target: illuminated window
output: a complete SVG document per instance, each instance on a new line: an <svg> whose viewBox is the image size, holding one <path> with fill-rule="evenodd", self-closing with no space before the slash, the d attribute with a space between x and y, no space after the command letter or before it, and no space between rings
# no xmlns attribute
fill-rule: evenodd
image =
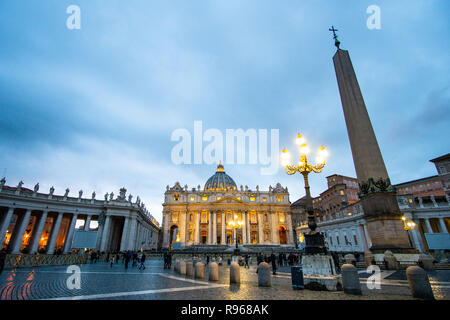
<svg viewBox="0 0 450 320"><path fill-rule="evenodd" d="M217 200L221 200L221 196L219 196L218 195Z"/></svg>
<svg viewBox="0 0 450 320"><path fill-rule="evenodd" d="M202 201L207 201L208 199L208 197L207 196L203 196L202 199Z"/></svg>
<svg viewBox="0 0 450 320"><path fill-rule="evenodd" d="M191 196L190 199L190 201L195 201L195 197L193 196Z"/></svg>
<svg viewBox="0 0 450 320"><path fill-rule="evenodd" d="M174 194L174 195L173 199L174 197L174 201L178 201L179 199L179 194Z"/></svg>
<svg viewBox="0 0 450 320"><path fill-rule="evenodd" d="M352 212L348 212L348 216L351 216L352 214Z"/></svg>
<svg viewBox="0 0 450 320"><path fill-rule="evenodd" d="M277 197L277 201L280 202L284 201L283 200L283 196L282 195L278 195Z"/></svg>
<svg viewBox="0 0 450 320"><path fill-rule="evenodd" d="M253 195L250 196L250 201L252 201L252 202L256 200L255 196Z"/></svg>
<svg viewBox="0 0 450 320"><path fill-rule="evenodd" d="M219 223L219 225L222 221L221 222L222 218L222 216L223 215L219 214L217 216L217 223Z"/></svg>
<svg viewBox="0 0 450 320"><path fill-rule="evenodd" d="M240 195L239 197L237 197L238 200L242 200L241 199Z"/></svg>
<svg viewBox="0 0 450 320"><path fill-rule="evenodd" d="M409 203L412 203L413 201L414 200L410 198L409 201Z"/></svg>
<svg viewBox="0 0 450 320"><path fill-rule="evenodd" d="M342 190L340 190L340 195L344 195L344 191Z"/></svg>
<svg viewBox="0 0 450 320"><path fill-rule="evenodd" d="M280 223L284 223L285 221L285 217L284 212L279 212L279 221Z"/></svg>
<svg viewBox="0 0 450 320"><path fill-rule="evenodd" d="M267 200L266 196L265 198L264 196L262 200L264 201L262 202L264 202L268 201Z"/></svg>
<svg viewBox="0 0 450 320"><path fill-rule="evenodd" d="M207 223L208 221L208 213L209 212L206 211L202 212L201 217L201 223Z"/></svg>
<svg viewBox="0 0 450 320"><path fill-rule="evenodd" d="M178 214L176 213L172 213L172 222L175 223L178 221Z"/></svg>

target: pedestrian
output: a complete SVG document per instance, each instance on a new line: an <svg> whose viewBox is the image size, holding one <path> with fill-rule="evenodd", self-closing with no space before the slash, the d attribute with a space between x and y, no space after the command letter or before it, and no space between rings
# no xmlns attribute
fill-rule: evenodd
<svg viewBox="0 0 450 320"><path fill-rule="evenodd" d="M168 269L172 268L171 267L172 258L172 254L170 252L168 255Z"/></svg>
<svg viewBox="0 0 450 320"><path fill-rule="evenodd" d="M112 268L115 261L115 256L113 255L111 255L110 260L110 267Z"/></svg>
<svg viewBox="0 0 450 320"><path fill-rule="evenodd" d="M116 263L118 263L120 259L119 253L117 253L116 256Z"/></svg>
<svg viewBox="0 0 450 320"><path fill-rule="evenodd" d="M146 257L144 253L142 253L142 255L140 257L140 262L139 269L142 270L140 269L145 269L145 263Z"/></svg>
<svg viewBox="0 0 450 320"><path fill-rule="evenodd" d="M272 252L271 256L270 257L271 262L272 266L273 275L276 275L276 271L277 267L276 262L276 257L274 253Z"/></svg>
<svg viewBox="0 0 450 320"><path fill-rule="evenodd" d="M163 255L164 265L164 269L167 269L168 261L167 254L165 251Z"/></svg>
<svg viewBox="0 0 450 320"><path fill-rule="evenodd" d="M6 257L7 253L5 249L2 249L0 252L0 274L1 274L4 268Z"/></svg>
<svg viewBox="0 0 450 320"><path fill-rule="evenodd" d="M206 265L210 264L209 263L210 258L209 255L208 255L206 259Z"/></svg>
<svg viewBox="0 0 450 320"><path fill-rule="evenodd" d="M246 254L245 257L245 263L244 267L247 268L249 268L249 258L250 258L248 254Z"/></svg>
<svg viewBox="0 0 450 320"><path fill-rule="evenodd" d="M135 252L133 252L132 257L133 262L132 263L132 267L135 267L137 264L137 253Z"/></svg>

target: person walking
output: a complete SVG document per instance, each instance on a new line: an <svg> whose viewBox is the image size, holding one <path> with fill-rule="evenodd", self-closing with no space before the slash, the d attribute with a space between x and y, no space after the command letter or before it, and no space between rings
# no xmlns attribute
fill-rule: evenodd
<svg viewBox="0 0 450 320"><path fill-rule="evenodd" d="M146 257L144 253L142 253L140 257L140 263L139 267L140 271L141 269L145 269L145 263Z"/></svg>
<svg viewBox="0 0 450 320"><path fill-rule="evenodd" d="M130 253L129 251L125 253L125 259L124 257L125 261L125 269L128 269L128 265L130 260Z"/></svg>
<svg viewBox="0 0 450 320"><path fill-rule="evenodd" d="M111 255L110 260L110 267L112 268L115 261L115 256L113 255Z"/></svg>
<svg viewBox="0 0 450 320"><path fill-rule="evenodd" d="M276 275L277 264L276 263L276 257L274 253L272 251L271 257L270 255L270 259L272 266L273 275Z"/></svg>
<svg viewBox="0 0 450 320"><path fill-rule="evenodd" d="M248 254L246 254L244 259L245 263L244 267L249 269L249 258L250 258Z"/></svg>
<svg viewBox="0 0 450 320"><path fill-rule="evenodd" d="M209 254L206 259L206 265L208 265L210 260Z"/></svg>

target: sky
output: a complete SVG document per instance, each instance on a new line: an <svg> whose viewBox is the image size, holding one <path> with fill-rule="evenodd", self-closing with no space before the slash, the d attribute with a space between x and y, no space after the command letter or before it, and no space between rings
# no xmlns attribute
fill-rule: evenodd
<svg viewBox="0 0 450 320"><path fill-rule="evenodd" d="M336 50L329 28L333 24L337 29L342 48L349 51L365 101L391 180L394 184L435 175L437 170L429 160L450 152L450 19L450 2L446 0L333 0L323 1L226 0L171 1L13 0L2 0L0 7L0 175L5 176L7 185L16 186L21 179L30 190L39 181L41 193L54 186L56 194L62 195L67 187L75 197L81 189L88 198L94 190L100 200L107 191L117 195L123 186L135 197L139 195L156 220L162 222L162 207L166 185L173 186L176 180L191 187L202 186L215 171L216 164L175 164L171 155L177 142L171 140L172 133L179 128L194 133L194 121L202 121L203 130L216 129L225 135L226 129L279 129L279 147L288 149L293 156L299 155L294 140L298 132L306 137L313 151L323 144L330 153L323 173L310 175L311 192L314 197L326 190L326 177L334 173L356 177L332 60ZM301 175L288 176L281 167L273 175L261 175L261 164L225 164L225 170L237 184L267 190L278 182L288 187L291 203L305 194ZM67 29L67 9L71 4L80 7L81 29ZM380 9L380 29L369 29L367 7L377 5Z"/></svg>

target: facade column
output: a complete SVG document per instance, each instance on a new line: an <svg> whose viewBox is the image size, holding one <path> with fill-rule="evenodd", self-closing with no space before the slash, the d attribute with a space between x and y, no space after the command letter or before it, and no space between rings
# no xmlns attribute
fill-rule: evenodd
<svg viewBox="0 0 450 320"><path fill-rule="evenodd" d="M226 244L226 238L225 221L225 211L222 211L221 214L221 221L222 225L221 232L221 244L224 245Z"/></svg>
<svg viewBox="0 0 450 320"><path fill-rule="evenodd" d="M364 232L368 247L370 248L372 246L370 237L368 233L367 226L367 224L363 224L363 226Z"/></svg>
<svg viewBox="0 0 450 320"><path fill-rule="evenodd" d="M263 214L259 212L257 213L258 215L258 240L259 238L258 244L262 244L264 243L263 228Z"/></svg>
<svg viewBox="0 0 450 320"><path fill-rule="evenodd" d="M15 208L11 207L12 208L9 208L7 213L5 217L1 226L0 233L0 249L5 239L7 230L11 221Z"/></svg>
<svg viewBox="0 0 450 320"><path fill-rule="evenodd" d="M57 239L60 229L63 214L58 212L57 215L56 222L55 220L54 226L52 231L48 248L47 253L48 254L53 254L54 252L55 247Z"/></svg>
<svg viewBox="0 0 450 320"><path fill-rule="evenodd" d="M186 211L184 215L185 219L184 220L184 246L186 246L188 242L188 212Z"/></svg>
<svg viewBox="0 0 450 320"><path fill-rule="evenodd" d="M287 244L293 244L295 245L294 241L293 230L292 224L291 215L289 212L285 212L285 218L287 222L288 234L288 239Z"/></svg>
<svg viewBox="0 0 450 320"><path fill-rule="evenodd" d="M232 242L235 246L237 242L236 233L236 228L233 228L233 238Z"/></svg>
<svg viewBox="0 0 450 320"><path fill-rule="evenodd" d="M196 239L196 244L200 244L200 217L201 213L199 210L196 214L196 229L195 233Z"/></svg>
<svg viewBox="0 0 450 320"><path fill-rule="evenodd" d="M208 243L209 245L213 243L212 239L213 221L213 215L212 211L209 211L208 224Z"/></svg>
<svg viewBox="0 0 450 320"><path fill-rule="evenodd" d="M213 212L213 219L212 226L213 230L212 234L213 238L212 244L216 245L217 243L217 212Z"/></svg>
<svg viewBox="0 0 450 320"><path fill-rule="evenodd" d="M425 218L425 221L427 228L428 233L434 233L430 223L429 218Z"/></svg>
<svg viewBox="0 0 450 320"><path fill-rule="evenodd" d="M104 227L103 229L101 242L100 251L105 252L106 252L106 250L109 238L109 233L111 218L111 216L107 215L105 218Z"/></svg>
<svg viewBox="0 0 450 320"><path fill-rule="evenodd" d="M449 233L445 223L444 218L439 218L439 221L442 234L443 233Z"/></svg>
<svg viewBox="0 0 450 320"><path fill-rule="evenodd" d="M121 242L120 247L120 251L124 252L124 251L128 250L127 243L128 245L129 227L129 222L130 218L129 217L125 217L124 226L123 226Z"/></svg>
<svg viewBox="0 0 450 320"><path fill-rule="evenodd" d="M87 216L84 227L84 231L89 231L91 219L92 219L92 215L87 215Z"/></svg>
<svg viewBox="0 0 450 320"><path fill-rule="evenodd" d="M248 211L245 211L245 216L246 224L247 244L252 244L251 237L251 226L249 218L249 214Z"/></svg>
<svg viewBox="0 0 450 320"><path fill-rule="evenodd" d="M279 244L279 238L277 224L278 226L277 220L277 216L276 212L275 212L271 214L272 230L272 244Z"/></svg>
<svg viewBox="0 0 450 320"><path fill-rule="evenodd" d="M39 222L33 236L31 244L30 253L32 254L37 252L42 234L45 226L48 211L43 211L43 212L40 218L39 217Z"/></svg>
<svg viewBox="0 0 450 320"><path fill-rule="evenodd" d="M361 223L359 226L359 232L361 236L364 248L364 251L369 251L368 243L366 238L364 230L364 227Z"/></svg>
<svg viewBox="0 0 450 320"><path fill-rule="evenodd" d="M141 225L139 221L137 221L137 230L135 239L134 244L134 249L132 250L139 250L140 248L141 242L140 238L141 234ZM180 228L179 227L178 232L180 232ZM180 237L181 239L181 236Z"/></svg>
<svg viewBox="0 0 450 320"><path fill-rule="evenodd" d="M420 240L419 239L421 238L417 229L418 228L414 228L414 229L409 230L410 234L411 234L414 246L420 253L424 252L424 249L422 245Z"/></svg>
<svg viewBox="0 0 450 320"><path fill-rule="evenodd" d="M420 208L424 208L423 201L422 197L418 197L419 205Z"/></svg>
<svg viewBox="0 0 450 320"><path fill-rule="evenodd" d="M76 223L78 216L78 214L74 214L72 217L72 219L69 227L68 234L65 241L64 246L64 253L68 253L71 249L72 247L72 243L75 230ZM42 235L42 230L41 233Z"/></svg>
<svg viewBox="0 0 450 320"><path fill-rule="evenodd" d="M136 217L131 216L130 219L129 223L130 227L129 226L128 241L127 250L134 250L134 242L136 235L137 221ZM167 221L166 219L166 223L167 225Z"/></svg>
<svg viewBox="0 0 450 320"><path fill-rule="evenodd" d="M20 253L20 249L23 241L24 234L28 225L30 218L31 214L31 210L27 209L26 213L25 213L18 230L16 235L14 241L12 248L12 253L14 254L18 254Z"/></svg>
<svg viewBox="0 0 450 320"><path fill-rule="evenodd" d="M243 222L242 233L242 242L243 244L247 244L247 221L245 215L245 211L243 212L241 212L241 217Z"/></svg>

